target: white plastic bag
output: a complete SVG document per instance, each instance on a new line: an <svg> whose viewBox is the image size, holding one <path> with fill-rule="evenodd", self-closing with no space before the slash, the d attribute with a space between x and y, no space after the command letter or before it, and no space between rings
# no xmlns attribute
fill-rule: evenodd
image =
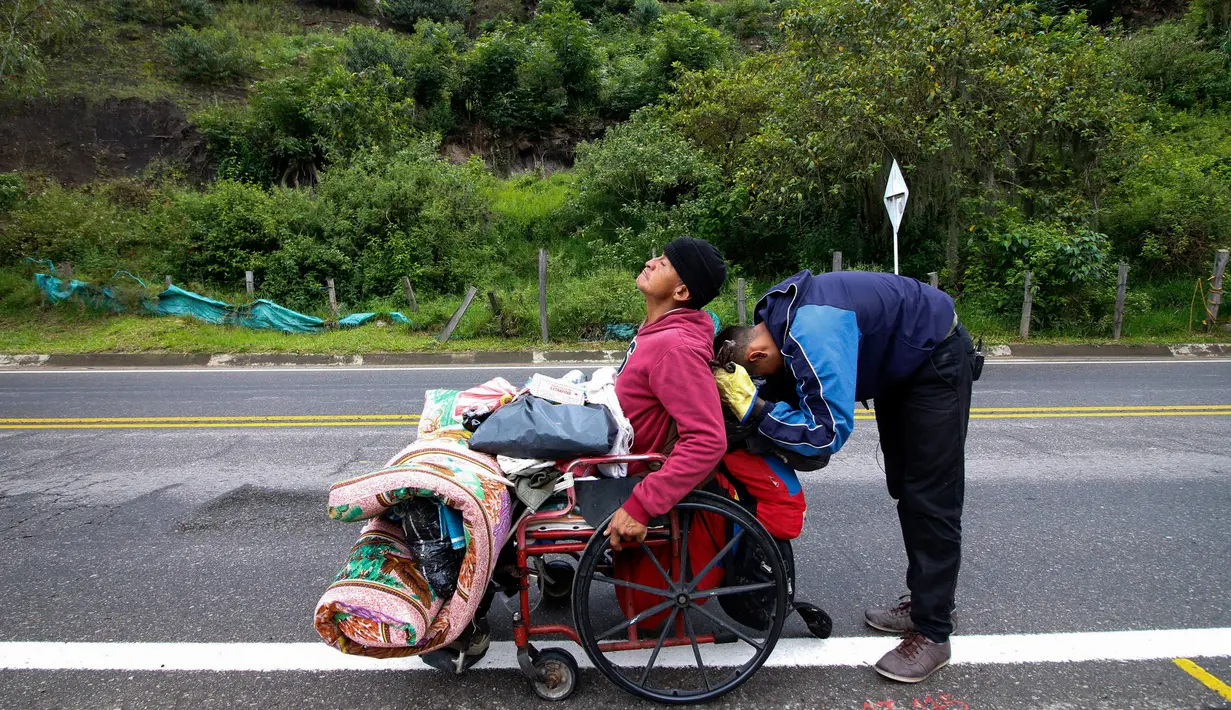
<svg viewBox="0 0 1231 710"><path fill-rule="evenodd" d="M615 443L607 455L627 455L632 449L634 432L630 421L625 417L616 395L615 385L617 373L616 368L606 367L597 369L585 385L587 402L606 406L616 421L618 431ZM598 467L603 475L613 478L621 478L627 476L627 464L604 464Z"/></svg>

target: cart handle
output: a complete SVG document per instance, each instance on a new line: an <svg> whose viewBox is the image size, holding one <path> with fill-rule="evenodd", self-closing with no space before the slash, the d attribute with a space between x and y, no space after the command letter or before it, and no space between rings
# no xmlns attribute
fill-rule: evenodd
<svg viewBox="0 0 1231 710"><path fill-rule="evenodd" d="M565 472L577 475L576 469L584 470L602 464L641 463L646 463L651 470L658 470L666 460L666 456L662 454L628 454L622 455L581 458L570 461L565 467Z"/></svg>

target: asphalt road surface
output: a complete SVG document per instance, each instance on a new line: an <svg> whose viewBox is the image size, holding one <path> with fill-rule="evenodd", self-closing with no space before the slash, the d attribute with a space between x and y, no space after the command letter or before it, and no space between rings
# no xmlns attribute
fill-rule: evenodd
<svg viewBox="0 0 1231 710"><path fill-rule="evenodd" d="M497 659L459 679L424 670L332 670L311 624L314 603L337 570L359 529L324 517L325 490L331 482L376 468L414 437L414 420L429 387L466 388L498 374L519 382L536 370L511 368L119 371L0 371L0 708L521 708L541 705L519 673ZM713 708L1219 708L1231 698L1231 361L1036 363L990 362L976 387L967 455L967 497L954 664L917 687L883 681L866 664L866 649L887 650L895 643L861 625L863 606L891 601L904 591L905 560L892 501L885 491L874 424L862 410L852 439L827 469L803 476L810 507L805 532L795 545L801 596L826 608L835 618L834 642L809 641L797 617L786 626L800 664L767 668ZM617 691L593 670L583 670L580 690L560 708L649 707ZM1175 631L1174 644L1153 647L1132 635L1094 636L1095 658L1144 658L1148 660L1085 660L1073 656L1064 633ZM150 670L134 659L153 648L172 665L215 644L235 644L236 654L199 666L213 670ZM30 642L66 642L55 670L29 668ZM242 655L240 644L262 644L253 652L306 660L291 670L273 670ZM1034 663L981 651L983 644L1028 644ZM496 641L508 654L509 616L498 600L492 615ZM86 656L100 649L111 655L103 666L91 666ZM1174 658L1190 658L1206 675L1183 669ZM864 648L864 656L843 658L847 648Z"/></svg>

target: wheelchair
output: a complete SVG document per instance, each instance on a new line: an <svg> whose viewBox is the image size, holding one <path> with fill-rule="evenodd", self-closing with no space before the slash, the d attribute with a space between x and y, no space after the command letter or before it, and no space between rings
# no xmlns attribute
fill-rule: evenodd
<svg viewBox="0 0 1231 710"><path fill-rule="evenodd" d="M566 465L561 490L536 513L524 515L515 526L513 540L517 606L513 613L513 632L519 665L541 699L555 701L570 697L580 681L577 661L568 650L557 647L538 649L531 640L540 637L564 637L580 645L593 667L616 686L639 698L666 704L689 704L713 700L740 687L767 661L782 633L784 622L792 611L800 611L814 636L827 637L833 624L820 608L793 602L793 562L784 558L781 547L746 508L729 497L700 489L692 492L664 516L651 521L646 539L615 554L602 532L637 479L606 479L591 476L599 464L642 463L654 470L666 460L661 454L576 459ZM570 605L573 624L534 624L531 591L536 585L542 590L539 600ZM759 574L755 583L728 583L731 560L740 547L757 555ZM748 625L723 614L724 604L739 595L752 595L763 623ZM709 535L716 529L724 534L696 545L707 553L690 557L690 537ZM618 569L631 560L650 573L632 581ZM609 602L613 591L619 601L616 616Z"/></svg>

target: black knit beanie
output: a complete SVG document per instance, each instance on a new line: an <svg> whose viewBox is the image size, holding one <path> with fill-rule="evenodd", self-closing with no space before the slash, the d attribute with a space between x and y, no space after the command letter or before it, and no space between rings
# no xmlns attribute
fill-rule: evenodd
<svg viewBox="0 0 1231 710"><path fill-rule="evenodd" d="M666 244L663 252L689 290L692 308L701 309L717 296L726 278L726 269L724 259L717 249L705 240L688 237L680 237Z"/></svg>

